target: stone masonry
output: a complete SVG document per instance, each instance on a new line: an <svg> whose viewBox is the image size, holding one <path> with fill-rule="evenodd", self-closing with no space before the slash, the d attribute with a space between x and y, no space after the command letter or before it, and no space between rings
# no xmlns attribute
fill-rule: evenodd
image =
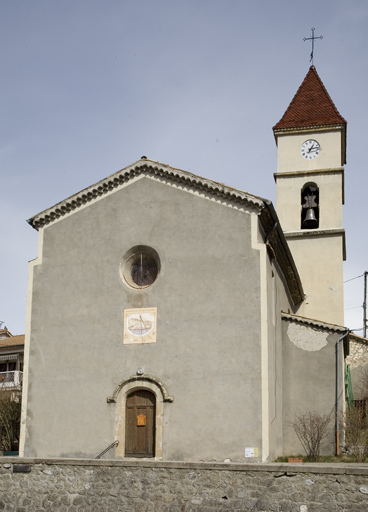
<svg viewBox="0 0 368 512"><path fill-rule="evenodd" d="M173 512L260 511L267 512L361 512L368 509L368 466L355 464L225 464L137 461L55 459L48 460L1 457L0 462L0 511L28 512L32 511L75 512Z"/></svg>
<svg viewBox="0 0 368 512"><path fill-rule="evenodd" d="M350 339L350 347L349 349L350 353L346 360L346 364L349 364L351 370L368 364L368 343L363 339L359 342Z"/></svg>

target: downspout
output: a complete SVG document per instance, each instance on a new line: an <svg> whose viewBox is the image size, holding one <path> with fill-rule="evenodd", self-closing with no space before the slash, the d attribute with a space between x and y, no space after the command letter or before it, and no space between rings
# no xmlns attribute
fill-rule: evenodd
<svg viewBox="0 0 368 512"><path fill-rule="evenodd" d="M336 341L336 455L339 455L340 432L339 409L339 403L340 399L339 397L340 375L340 358L339 354L340 348L340 342L350 333L349 329Z"/></svg>

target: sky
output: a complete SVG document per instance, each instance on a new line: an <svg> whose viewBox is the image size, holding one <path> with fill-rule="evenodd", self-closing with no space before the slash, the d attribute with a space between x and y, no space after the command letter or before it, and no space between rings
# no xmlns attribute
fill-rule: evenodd
<svg viewBox="0 0 368 512"><path fill-rule="evenodd" d="M0 121L1 239L0 264L1 280L0 321L14 334L25 333L28 262L37 256L37 232L26 223L27 219L71 195L138 160L143 156L167 164L275 201L275 182L277 151L272 128L281 118L309 69L311 43L303 40L315 27L315 36L324 36L315 42L314 65L337 108L348 123L347 163L345 170L344 226L346 230L347 260L344 265L345 295L345 324L362 336L364 288L363 273L368 270L368 241L366 225L366 192L368 188L367 142L368 84L368 2L363 0L175 0L0 0L0 64L1 68Z"/></svg>

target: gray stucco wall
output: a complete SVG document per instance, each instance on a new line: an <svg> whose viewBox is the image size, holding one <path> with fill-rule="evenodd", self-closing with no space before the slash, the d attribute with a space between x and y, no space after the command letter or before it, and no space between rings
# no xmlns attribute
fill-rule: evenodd
<svg viewBox="0 0 368 512"><path fill-rule="evenodd" d="M106 401L119 383L135 374L139 367L164 383L175 402L164 404L163 458L170 460L244 460L244 447L249 446L261 447L260 299L258 251L251 248L250 214L147 178L143 178L45 228L42 264L35 267L32 297L27 423L25 456L93 457L114 440L117 428L115 405ZM151 287L141 291L129 289L120 279L119 266L125 252L135 245L146 245L155 248L161 259L161 275ZM123 309L136 307L158 307L158 332L156 344L139 346L123 345Z"/></svg>
<svg viewBox="0 0 368 512"><path fill-rule="evenodd" d="M282 454L283 440L283 358L282 348L283 344L282 335L282 324L280 312L287 310L291 307L290 303L285 292L285 288L282 277L274 260L268 262L268 291L267 295L268 301L268 370L269 387L269 424L270 456L269 460L275 460L278 456Z"/></svg>
<svg viewBox="0 0 368 512"><path fill-rule="evenodd" d="M248 464L195 464L181 463L69 460L45 460L9 459L0 457L0 509L4 511L73 512L97 511L102 512L118 511L145 512L205 512L230 511L297 512L361 512L368 509L368 468L354 464L341 465L285 464L256 465ZM18 472L21 468L27 472Z"/></svg>
<svg viewBox="0 0 368 512"><path fill-rule="evenodd" d="M321 445L321 454L335 454L336 444L336 437L335 433L336 421L335 409L336 405L336 342L342 336L343 332L332 332L327 329L319 328L301 323L283 320L283 420L284 424L283 455L305 454L302 446L295 434L293 424L297 416L310 413L320 415L331 414L331 420L329 426L328 435ZM339 343L340 355L340 411L344 406L344 366L343 343ZM340 441L343 445L343 438L341 433Z"/></svg>

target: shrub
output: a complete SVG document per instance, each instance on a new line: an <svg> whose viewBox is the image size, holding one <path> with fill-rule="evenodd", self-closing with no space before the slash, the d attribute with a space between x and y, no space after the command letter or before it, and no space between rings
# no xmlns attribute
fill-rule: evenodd
<svg viewBox="0 0 368 512"><path fill-rule="evenodd" d="M309 413L297 416L293 424L294 429L306 453L307 460L311 462L317 462L320 454L320 446L322 441L326 436L328 432L328 427L330 423L331 417L330 415L320 415L309 412Z"/></svg>
<svg viewBox="0 0 368 512"><path fill-rule="evenodd" d="M368 428L365 407L357 405L348 406L344 415L345 435L345 442L348 447L349 452L351 452L357 462L362 462L368 457Z"/></svg>
<svg viewBox="0 0 368 512"><path fill-rule="evenodd" d="M19 392L14 392L0 388L0 450L5 451L12 451L18 449L20 428L21 406L21 398Z"/></svg>

